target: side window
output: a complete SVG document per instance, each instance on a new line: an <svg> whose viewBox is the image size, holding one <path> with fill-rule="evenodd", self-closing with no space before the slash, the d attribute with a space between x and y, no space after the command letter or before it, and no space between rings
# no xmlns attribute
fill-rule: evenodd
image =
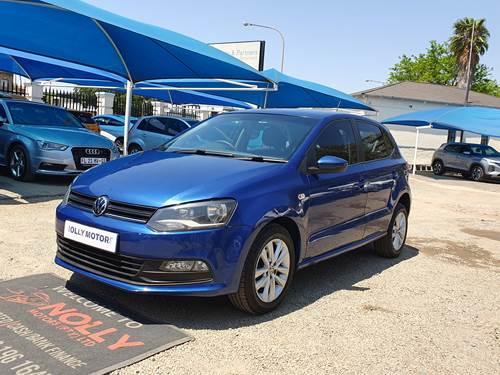
<svg viewBox="0 0 500 375"><path fill-rule="evenodd" d="M99 125L107 125L107 123L106 119L102 118L95 118L96 123Z"/></svg>
<svg viewBox="0 0 500 375"><path fill-rule="evenodd" d="M387 135L384 136L381 128L373 124L361 122L357 122L357 128L360 136L362 149L364 153L365 161L368 161L386 158L392 153L393 147L389 140Z"/></svg>
<svg viewBox="0 0 500 375"><path fill-rule="evenodd" d="M123 126L123 123L120 121L114 119L110 119L108 123L109 125L114 126Z"/></svg>
<svg viewBox="0 0 500 375"><path fill-rule="evenodd" d="M460 151L460 147L459 145L455 145L451 144L451 145L446 146L444 150L446 152L452 152L456 153Z"/></svg>
<svg viewBox="0 0 500 375"><path fill-rule="evenodd" d="M147 120L141 120L137 126L137 129L140 130L145 130L143 131L147 130Z"/></svg>
<svg viewBox="0 0 500 375"><path fill-rule="evenodd" d="M328 125L323 131L314 145L314 156L316 161L325 156L335 156L344 159L350 164L358 163L356 143L352 127L351 121L341 120L340 121L336 121Z"/></svg>
<svg viewBox="0 0 500 375"><path fill-rule="evenodd" d="M146 122L146 126L145 130L151 132L159 134L166 134L166 126L162 122L155 118L152 118L148 119L142 121Z"/></svg>
<svg viewBox="0 0 500 375"><path fill-rule="evenodd" d="M173 119L169 119L167 127L166 132L165 134L171 136L175 136L179 133L183 131L187 128L187 125L186 125L181 121Z"/></svg>

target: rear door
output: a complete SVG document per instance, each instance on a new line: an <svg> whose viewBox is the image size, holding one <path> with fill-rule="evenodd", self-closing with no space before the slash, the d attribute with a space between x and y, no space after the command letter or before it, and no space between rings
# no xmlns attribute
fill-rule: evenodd
<svg viewBox="0 0 500 375"><path fill-rule="evenodd" d="M458 169L459 167L460 160L459 159L459 154L461 151L461 145L457 144L451 144L447 146L446 146L444 150L443 157L443 163L446 168Z"/></svg>
<svg viewBox="0 0 500 375"><path fill-rule="evenodd" d="M367 194L365 217L366 226L365 227L364 237L383 231L387 229L386 225L387 217L390 213L389 204L390 197L395 186L398 177L397 167L401 160L392 156L395 150L395 146L384 128L375 123L356 119L355 123L360 144L364 169L362 173L362 181L363 189Z"/></svg>
<svg viewBox="0 0 500 375"><path fill-rule="evenodd" d="M8 122L6 123L0 124L0 164L4 164L7 157L7 155L5 155L7 147L8 138L10 138L11 133L8 129L9 125ZM0 117L1 117L8 121L8 120L5 108L4 109L3 103L0 102Z"/></svg>
<svg viewBox="0 0 500 375"><path fill-rule="evenodd" d="M359 220L362 220L365 211L366 195L362 190L360 184L361 175L364 170L359 161L358 149L352 123L348 120L337 120L327 126L313 144L308 154L308 165L312 166L322 157L328 155L336 156L348 161L349 165L345 172L335 173L309 174L309 207L307 213L309 233L307 253L308 258L316 256L334 249L338 249L345 245L361 240L363 235L363 226L359 225Z"/></svg>

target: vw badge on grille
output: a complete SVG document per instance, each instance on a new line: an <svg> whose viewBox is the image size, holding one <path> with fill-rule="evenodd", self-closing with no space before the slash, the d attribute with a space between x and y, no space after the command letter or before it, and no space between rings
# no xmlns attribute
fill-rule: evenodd
<svg viewBox="0 0 500 375"><path fill-rule="evenodd" d="M96 216L100 216L104 214L105 213L109 203L109 200L107 196L99 196L95 201L93 207L93 212Z"/></svg>
<svg viewBox="0 0 500 375"><path fill-rule="evenodd" d="M85 148L85 153L88 155L96 156L101 154L101 150L99 149L93 149L87 148L86 150Z"/></svg>

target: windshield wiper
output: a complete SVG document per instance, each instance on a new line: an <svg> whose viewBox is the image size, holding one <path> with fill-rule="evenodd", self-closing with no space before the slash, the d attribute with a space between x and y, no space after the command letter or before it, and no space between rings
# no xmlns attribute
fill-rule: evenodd
<svg viewBox="0 0 500 375"><path fill-rule="evenodd" d="M241 160L245 160L259 162L268 162L281 163L285 163L288 161L281 159L265 157L257 155L252 155L254 156L236 156L236 159Z"/></svg>
<svg viewBox="0 0 500 375"><path fill-rule="evenodd" d="M200 149L182 149L178 150L172 150L172 152L179 153L187 154L208 155L219 156L228 157L232 158L236 156L232 153L225 152L219 151L208 150Z"/></svg>

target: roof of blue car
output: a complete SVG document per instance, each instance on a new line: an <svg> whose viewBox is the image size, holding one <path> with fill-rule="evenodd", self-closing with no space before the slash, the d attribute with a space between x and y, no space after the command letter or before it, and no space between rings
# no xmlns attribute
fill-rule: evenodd
<svg viewBox="0 0 500 375"><path fill-rule="evenodd" d="M105 115L98 115L93 117L101 117L114 119L119 121L123 121L125 116L123 115L103 114ZM137 119L137 117L135 117L131 116L130 119Z"/></svg>
<svg viewBox="0 0 500 375"><path fill-rule="evenodd" d="M318 120L331 119L339 117L345 118L346 117L358 117L360 116L344 112L335 112L330 110L310 109L252 109L248 110L231 112L228 113L259 113L263 113L301 117L313 118Z"/></svg>

